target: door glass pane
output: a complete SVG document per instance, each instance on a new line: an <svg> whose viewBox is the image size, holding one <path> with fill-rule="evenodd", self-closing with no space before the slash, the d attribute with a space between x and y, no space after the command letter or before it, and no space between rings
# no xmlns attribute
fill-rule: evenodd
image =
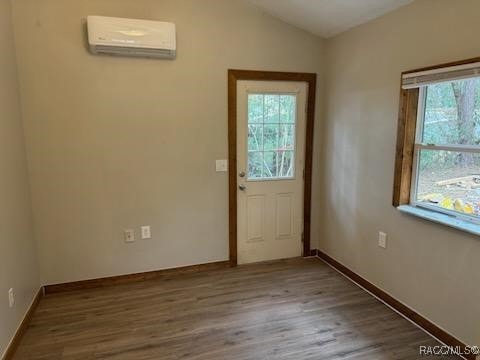
<svg viewBox="0 0 480 360"><path fill-rule="evenodd" d="M279 121L279 95L265 95L265 122L268 123L278 123Z"/></svg>
<svg viewBox="0 0 480 360"><path fill-rule="evenodd" d="M295 131L295 126L293 125L282 124L280 125L279 142L279 150L292 150L294 149Z"/></svg>
<svg viewBox="0 0 480 360"><path fill-rule="evenodd" d="M277 168L278 170L277 161L277 152L275 151L267 151L265 152L264 153L264 178L276 178L278 177L278 173Z"/></svg>
<svg viewBox="0 0 480 360"><path fill-rule="evenodd" d="M418 176L417 201L423 203L433 206L454 211L472 216L480 216L480 153L474 153L424 149L420 151L419 160Z"/></svg>
<svg viewBox="0 0 480 360"><path fill-rule="evenodd" d="M251 151L262 151L263 149L263 125L252 124L248 124L248 150Z"/></svg>
<svg viewBox="0 0 480 360"><path fill-rule="evenodd" d="M296 107L296 97L293 95L281 95L279 101L280 99L280 122L285 123L294 123L295 121Z"/></svg>
<svg viewBox="0 0 480 360"><path fill-rule="evenodd" d="M279 151L277 157L278 155L278 176L281 177L291 177L293 173L294 167L293 158L293 151Z"/></svg>
<svg viewBox="0 0 480 360"><path fill-rule="evenodd" d="M259 180L269 180L294 177L296 123L296 95L288 94L248 94L248 179Z"/></svg>
<svg viewBox="0 0 480 360"><path fill-rule="evenodd" d="M251 179L257 179L262 178L263 170L263 152L249 152L248 155L248 177Z"/></svg>
<svg viewBox="0 0 480 360"><path fill-rule="evenodd" d="M268 124L264 125L264 149L262 150L277 150L279 145L278 146L279 130L279 125L275 125Z"/></svg>
<svg viewBox="0 0 480 360"><path fill-rule="evenodd" d="M263 123L264 109L264 99L263 95L255 94L249 94L248 97L248 122L249 124L256 123Z"/></svg>
<svg viewBox="0 0 480 360"><path fill-rule="evenodd" d="M480 78L471 79L440 83L427 86L426 91L423 136L422 143L442 145L448 144L469 145L480 145Z"/></svg>

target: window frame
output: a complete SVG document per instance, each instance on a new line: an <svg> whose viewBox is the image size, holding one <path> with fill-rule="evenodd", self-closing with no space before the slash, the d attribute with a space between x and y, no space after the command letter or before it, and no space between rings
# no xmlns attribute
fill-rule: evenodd
<svg viewBox="0 0 480 360"><path fill-rule="evenodd" d="M441 214L447 215L459 220L478 225L480 225L480 217L472 216L447 209L441 208L418 201L416 196L418 185L419 154L422 149L456 151L480 153L480 146L473 146L446 144L439 145L422 143L423 137L423 129L426 101L426 86L405 89L401 87L400 94L399 115L397 133L397 142L395 160L394 187L393 192L393 206L400 208L405 205L419 208ZM435 70L460 65L464 65L472 63L479 63L480 57L470 59L403 72L401 75L402 80L404 75L424 71Z"/></svg>
<svg viewBox="0 0 480 360"><path fill-rule="evenodd" d="M428 204L417 200L417 195L419 178L420 154L421 150L445 151L470 152L480 154L480 146L471 146L448 144L440 145L423 143L423 138L425 117L427 90L427 86L424 86L419 89L419 94L417 110L416 132L415 135L414 151L412 163L412 173L410 205L428 210L446 214L454 217L460 219L478 224L480 224L480 218L455 211Z"/></svg>

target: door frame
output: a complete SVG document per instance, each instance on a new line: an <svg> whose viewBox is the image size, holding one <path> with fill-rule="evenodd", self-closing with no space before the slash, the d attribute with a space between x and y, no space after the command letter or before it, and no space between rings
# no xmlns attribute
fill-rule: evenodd
<svg viewBox="0 0 480 360"><path fill-rule="evenodd" d="M237 266L237 148L237 82L242 80L261 81L266 81L303 82L307 84L307 100L306 121L305 150L303 212L303 257L310 256L311 206L312 171L313 149L313 136L315 113L316 87L316 73L281 72L261 71L228 69L228 158L229 180L229 256L230 266Z"/></svg>

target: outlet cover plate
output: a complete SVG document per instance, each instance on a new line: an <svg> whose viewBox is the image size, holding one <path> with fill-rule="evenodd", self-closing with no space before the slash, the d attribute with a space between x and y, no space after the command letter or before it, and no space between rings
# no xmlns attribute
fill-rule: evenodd
<svg viewBox="0 0 480 360"><path fill-rule="evenodd" d="M135 241L135 234L133 229L125 229L124 232L124 239L126 243L130 243Z"/></svg>
<svg viewBox="0 0 480 360"><path fill-rule="evenodd" d="M151 234L151 227L149 226L141 226L141 238L144 239L151 239L152 235Z"/></svg>

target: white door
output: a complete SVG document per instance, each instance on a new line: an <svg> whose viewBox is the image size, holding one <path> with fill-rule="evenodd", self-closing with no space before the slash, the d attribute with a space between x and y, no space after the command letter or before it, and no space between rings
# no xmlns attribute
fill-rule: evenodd
<svg viewBox="0 0 480 360"><path fill-rule="evenodd" d="M304 163L305 145L307 83L298 82L258 81L238 81L237 86L237 172L238 179L237 200L237 243L239 264L302 256Z"/></svg>

